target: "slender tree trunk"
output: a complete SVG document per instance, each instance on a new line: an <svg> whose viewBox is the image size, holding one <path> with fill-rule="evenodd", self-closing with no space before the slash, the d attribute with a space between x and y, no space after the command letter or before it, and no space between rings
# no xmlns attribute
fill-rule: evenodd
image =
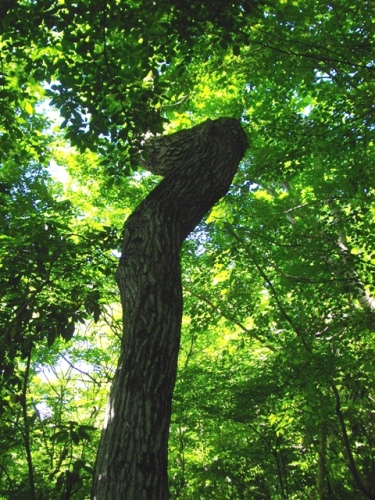
<svg viewBox="0 0 375 500"><path fill-rule="evenodd" d="M29 419L27 412L27 394L29 382L29 378L31 362L31 347L28 353L25 372L24 374L23 387L22 393L20 399L24 424L24 430L23 434L28 468L29 484L30 491L29 492L29 496L30 500L34 500L37 498L36 493L34 478L34 469L31 448L30 434Z"/></svg>
<svg viewBox="0 0 375 500"><path fill-rule="evenodd" d="M317 465L317 475L316 482L318 494L320 500L325 500L327 497L327 487L326 468L327 446L328 429L327 428L327 421L322 421L319 426L318 456Z"/></svg>
<svg viewBox="0 0 375 500"><path fill-rule="evenodd" d="M335 223L338 229L339 236L337 242L339 252L342 258L342 274L347 280L350 291L358 301L364 311L374 314L375 312L375 299L366 289L356 270L352 254L344 231L342 219L339 210L331 200L328 204L335 221Z"/></svg>
<svg viewBox="0 0 375 500"><path fill-rule="evenodd" d="M335 398L335 409L338 420L340 425L341 433L341 437L343 442L344 448L344 455L347 459L348 463L348 467L354 481L357 487L365 497L371 500L375 500L375 495L368 489L363 480L355 462L350 443L349 436L343 413L341 407L341 401L339 392L335 384L332 382L330 385Z"/></svg>
<svg viewBox="0 0 375 500"><path fill-rule="evenodd" d="M116 276L120 290L123 309L124 332L119 362L111 391L95 469L92 498L98 500L164 500L168 499L167 452L172 396L176 375L181 326L182 300L179 254L182 243L206 213L227 191L247 146L246 136L237 120L222 118L171 135L153 139L145 143L142 160L146 168L165 177L125 222L122 256Z"/></svg>

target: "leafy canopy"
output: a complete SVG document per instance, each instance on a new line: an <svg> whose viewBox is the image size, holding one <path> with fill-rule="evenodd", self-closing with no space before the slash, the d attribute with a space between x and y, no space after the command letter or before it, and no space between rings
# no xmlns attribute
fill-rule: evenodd
<svg viewBox="0 0 375 500"><path fill-rule="evenodd" d="M1 384L2 446L0 482L2 495L63 495L67 498L86 498L97 436L91 427L101 427L98 410L110 379L121 329L113 276L123 220L159 179L138 171L135 152L146 135L188 127L208 117L229 116L240 118L252 144L228 196L217 205L186 243L183 254L185 306L179 376L176 388L170 443L170 481L172 498L299 498L303 495L324 498L372 498L374 494L374 370L374 150L374 3L369 1L222 1L210 2L161 1L22 0L2 2L0 13L0 190ZM52 175L51 160L69 172L70 184L60 185ZM62 132L45 114L46 100L59 111ZM48 365L54 374L48 381L41 375Z"/></svg>

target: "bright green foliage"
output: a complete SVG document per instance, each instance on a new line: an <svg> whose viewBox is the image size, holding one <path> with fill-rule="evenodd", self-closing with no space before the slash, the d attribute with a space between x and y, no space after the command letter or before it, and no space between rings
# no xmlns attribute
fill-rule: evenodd
<svg viewBox="0 0 375 500"><path fill-rule="evenodd" d="M43 0L6 2L0 11L0 315L1 407L0 498L88 498L95 451L105 395L116 360L121 335L120 314L111 312L118 299L113 277L122 221L159 179L139 173L135 152L145 134L186 128L208 117L229 116L241 118L251 145L229 194L216 206L185 244L182 260L185 296L183 337L170 440L170 477L171 499L228 499L375 498L374 291L375 242L374 3L366 0L233 2ZM64 136L42 116L47 106L39 103L48 96L61 115ZM47 170L51 159L68 170L71 180L62 187Z"/></svg>

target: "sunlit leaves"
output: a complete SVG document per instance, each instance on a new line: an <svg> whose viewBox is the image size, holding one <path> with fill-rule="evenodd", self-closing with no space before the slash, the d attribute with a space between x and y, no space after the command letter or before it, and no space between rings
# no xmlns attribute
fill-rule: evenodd
<svg viewBox="0 0 375 500"><path fill-rule="evenodd" d="M39 366L61 364L58 351L82 371L58 373L46 381L33 376L28 411L34 442L33 452L40 490L51 497L66 495L69 487L88 487L95 442L88 441L84 426L101 425L95 420L106 394L102 380L110 381L121 335L121 314L108 306L117 300L113 278L123 220L159 180L139 172L129 177L137 166L133 149L145 133L186 128L209 117L234 116L242 119L251 144L229 195L215 207L186 243L182 257L185 298L183 337L170 443L171 498L281 498L324 497L351 498L360 492L349 466L334 392L338 391L351 450L360 480L373 491L374 377L373 315L358 299L358 289L374 294L375 236L375 149L373 101L374 7L373 2L321 1L239 2L106 2L41 0L37 2L22 1L1 11L0 138L1 161L0 316L4 334L0 344L3 380L0 405L2 464L10 479L5 481L6 496L27 497L28 482L21 431L13 433L20 420L20 404L27 356L31 349ZM46 90L62 116L63 129L77 150L71 147L48 126L39 103ZM68 183L58 185L45 171L53 154L55 164L69 173ZM32 404L43 400L51 416L40 419ZM92 447L87 461L82 451L86 441Z"/></svg>

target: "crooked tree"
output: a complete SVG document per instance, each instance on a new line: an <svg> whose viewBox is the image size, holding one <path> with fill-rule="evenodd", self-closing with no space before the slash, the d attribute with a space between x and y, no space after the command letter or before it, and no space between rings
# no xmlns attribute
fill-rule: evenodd
<svg viewBox="0 0 375 500"><path fill-rule="evenodd" d="M375 115L374 110L374 2L323 1L289 2L199 2L128 0L80 1L18 0L1 11L0 137L2 197L1 284L3 295L0 321L4 326L0 341L2 403L0 492L7 497L33 497L30 470L35 469L35 496L62 497L62 473L83 485L92 458L60 461L57 447L41 443L40 425L32 418L34 387L28 388L22 359L32 350L32 361L45 360L46 340L57 350L80 350L78 334L70 345L60 347L58 337L71 338L73 326L90 315L98 319L104 300L112 301L103 288L103 242L109 255L117 245L117 220L103 216L103 205L115 215L119 188L123 207L127 196L133 206L130 152L139 146L132 141L147 132L160 133L166 117L172 128L206 116L240 116L251 125L251 159L242 168L232 192L210 216L207 237L189 240L183 266L189 287L183 311L189 321L182 339L191 346L177 382L170 445L171 496L189 498L328 496L342 498L374 492L374 358L372 298L374 294L375 231L374 202ZM50 155L57 150L45 137L37 103L44 89L59 108L68 137L88 159L69 163L71 176L102 191L98 200L90 188L90 204L98 209L93 226L102 223L103 231L93 233L88 222L78 241L74 214L82 208L77 194L70 198L75 211L46 197L51 184L34 171L48 167ZM163 162L156 162L157 140L147 144L144 161L164 171ZM19 425L19 404L10 404L21 381L25 429ZM56 485L49 475L48 449L55 449ZM31 445L26 471L23 432L29 424ZM61 412L54 402L55 422L61 423ZM65 421L72 421L72 412L64 408ZM21 439L15 449L15 430ZM110 275L110 258L104 266Z"/></svg>
<svg viewBox="0 0 375 500"><path fill-rule="evenodd" d="M168 436L180 338L182 306L181 278L179 256L182 243L208 210L226 193L247 146L247 136L236 119L222 118L214 121L209 120L195 127L167 136L150 140L145 147L143 163L150 171L163 175L164 179L142 202L125 223L122 255L117 273L117 280L121 295L124 325L121 353L110 396L96 463L92 496L96 500L112 499L143 500L168 499L167 458Z"/></svg>

